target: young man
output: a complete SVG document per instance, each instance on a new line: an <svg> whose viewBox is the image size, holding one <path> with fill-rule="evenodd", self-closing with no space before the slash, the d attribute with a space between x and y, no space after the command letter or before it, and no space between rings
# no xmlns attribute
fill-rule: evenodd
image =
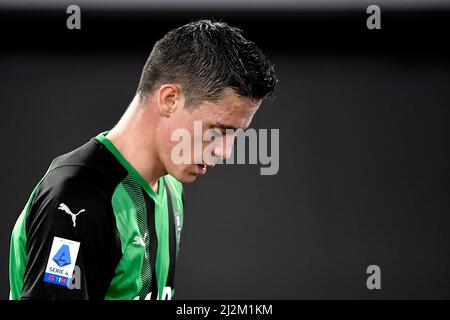
<svg viewBox="0 0 450 320"><path fill-rule="evenodd" d="M255 44L245 39L239 30L226 24L202 20L185 25L169 32L156 43L144 67L136 95L119 122L109 131L102 132L81 147L54 159L47 172L32 193L13 230L10 251L10 275L11 299L171 299L174 293L174 273L183 221L184 204L182 183L192 182L219 158L225 159L229 156L235 134L226 129L246 128L250 123L262 100L271 94L276 82L273 67ZM178 142L171 136L177 128L189 133L192 150L199 147L204 151L209 144L209 152L190 152L189 161L179 163L173 160L173 150ZM202 130L216 131L213 141L195 143L194 121L201 121Z"/></svg>

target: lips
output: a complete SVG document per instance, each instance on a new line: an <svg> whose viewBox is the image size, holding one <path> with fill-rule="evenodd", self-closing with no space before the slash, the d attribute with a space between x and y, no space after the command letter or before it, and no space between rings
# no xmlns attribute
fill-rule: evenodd
<svg viewBox="0 0 450 320"><path fill-rule="evenodd" d="M206 173L207 169L206 165L196 164L196 173L202 175L204 175Z"/></svg>

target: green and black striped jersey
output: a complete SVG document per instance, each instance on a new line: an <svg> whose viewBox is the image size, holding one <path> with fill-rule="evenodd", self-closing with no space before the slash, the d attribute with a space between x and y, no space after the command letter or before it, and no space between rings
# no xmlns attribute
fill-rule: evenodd
<svg viewBox="0 0 450 320"><path fill-rule="evenodd" d="M54 159L46 173L33 191L13 229L10 247L10 299L172 299L174 292L175 263L179 252L180 233L183 227L184 200L182 184L171 175L160 177L158 192L154 191L145 180L120 153L108 139L106 130L79 148Z"/></svg>

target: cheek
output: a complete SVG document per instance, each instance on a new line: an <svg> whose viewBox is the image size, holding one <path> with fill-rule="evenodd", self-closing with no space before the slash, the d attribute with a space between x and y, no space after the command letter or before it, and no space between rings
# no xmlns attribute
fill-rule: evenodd
<svg viewBox="0 0 450 320"><path fill-rule="evenodd" d="M159 158L163 162L166 167L171 165L171 152L173 148L177 143L176 141L172 141L172 134L173 130L168 127L164 127L160 126L156 131L155 136L153 142L157 150Z"/></svg>
<svg viewBox="0 0 450 320"><path fill-rule="evenodd" d="M155 136L154 142L158 145L158 149L161 150L165 150L168 144L171 143L171 130L168 128L158 128L157 132Z"/></svg>

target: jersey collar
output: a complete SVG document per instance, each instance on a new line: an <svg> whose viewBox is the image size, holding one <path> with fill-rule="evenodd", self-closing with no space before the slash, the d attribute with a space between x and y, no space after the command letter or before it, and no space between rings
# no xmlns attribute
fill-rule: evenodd
<svg viewBox="0 0 450 320"><path fill-rule="evenodd" d="M115 157L128 172L151 197L161 205L163 197L164 189L164 183L163 176L160 177L158 181L158 194L151 188L149 184L144 178L125 158L120 152L106 136L109 131L110 130L99 133L95 138L103 144Z"/></svg>

